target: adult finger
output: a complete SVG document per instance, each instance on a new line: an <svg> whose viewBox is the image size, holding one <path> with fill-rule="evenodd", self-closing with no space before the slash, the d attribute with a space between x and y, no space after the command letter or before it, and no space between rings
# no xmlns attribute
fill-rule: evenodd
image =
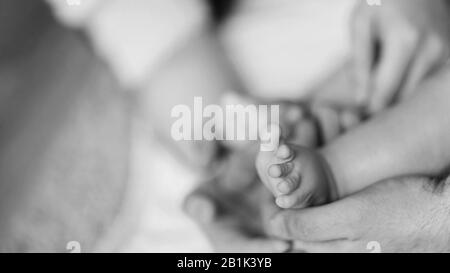
<svg viewBox="0 0 450 273"><path fill-rule="evenodd" d="M413 31L402 31L400 37L396 30L393 29L388 31L382 36L381 47L381 56L375 72L373 87L369 101L369 111L373 113L377 112L389 105L397 94L408 71L409 66L416 50L418 37Z"/></svg>
<svg viewBox="0 0 450 273"><path fill-rule="evenodd" d="M269 219L267 223L267 231L277 237L290 240L315 241L327 241L343 239L352 239L357 237L359 233L358 226L362 224L362 206L353 200L344 199L327 205L312 208L308 208L301 210L292 210L276 211Z"/></svg>
<svg viewBox="0 0 450 273"><path fill-rule="evenodd" d="M348 109L344 109L340 114L339 118L340 120L341 127L346 131L351 129L357 125L361 122L361 114L357 112L359 111Z"/></svg>
<svg viewBox="0 0 450 273"><path fill-rule="evenodd" d="M215 251L220 252L261 252L265 253L278 252L286 252L291 246L285 241L266 237L250 236L243 230L240 222L240 218L235 215L229 214L225 212L220 212L219 207L218 200L211 191L214 188L207 183L199 188L187 197L184 206L186 212L197 222L199 226L211 243Z"/></svg>
<svg viewBox="0 0 450 273"><path fill-rule="evenodd" d="M411 95L415 89L416 86L434 69L444 62L445 59L448 58L448 50L445 46L443 41L436 37L429 37L423 44L418 52L414 61L411 66L410 71L400 97L402 99L407 97Z"/></svg>

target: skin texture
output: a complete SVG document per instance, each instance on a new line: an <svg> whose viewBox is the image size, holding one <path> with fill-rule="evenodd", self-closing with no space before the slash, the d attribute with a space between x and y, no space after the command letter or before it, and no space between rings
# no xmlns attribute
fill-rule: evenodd
<svg viewBox="0 0 450 273"><path fill-rule="evenodd" d="M269 232L276 237L295 241L295 249L310 252L371 252L368 243L375 241L381 245L381 252L446 252L450 251L449 238L449 231L450 227L448 216L449 203L448 178L441 181L429 179L422 177L407 177L387 180L373 185L354 195L325 206L295 211L281 211L274 207L272 216L268 217L267 225Z"/></svg>
<svg viewBox="0 0 450 273"><path fill-rule="evenodd" d="M449 160L447 150L440 148L447 145L448 133L448 93L446 87L450 78L450 73L446 68L424 83L412 98L406 100L374 119L362 124L330 143L322 152L332 154L335 158L327 157L337 180L343 181L339 190L339 196L347 198L332 204L310 209L281 211L276 208L274 200L269 198L260 210L270 220L266 222L267 232L281 239L299 239L296 247L308 251L366 251L367 242L379 241L384 252L433 251L448 251L448 196L447 181L436 187L437 180L415 175L422 172L430 177L440 174L446 170ZM241 206L238 211L228 210L226 214L213 214L214 217L204 218L194 210L190 211L202 224L214 245L219 249L223 243L222 234L213 232L218 228L229 231L238 243L228 243L227 248L236 251L247 242L251 241L252 237L229 225L224 224L223 219L236 219L236 215L248 210L246 206ZM201 199L211 207L219 206L215 198L202 194L201 188L188 198L189 203ZM301 228L302 224L314 220L316 224L305 230L300 230L297 238L294 227ZM338 223L343 229L326 228ZM236 193L242 199L246 199L246 192ZM221 194L221 189L217 187L213 190L217 196ZM409 177L389 179L410 173ZM296 218L304 219L300 225ZM302 211L312 212L305 216ZM313 237L315 228L318 237ZM267 246L263 251L272 251ZM325 228L318 228L323 222ZM267 236L266 242L273 237ZM403 230L403 226L411 229ZM337 241L332 244L328 241Z"/></svg>
<svg viewBox="0 0 450 273"><path fill-rule="evenodd" d="M262 224L264 211L261 208L262 200L268 198L273 202L268 191L262 185L258 180L247 181L235 180L232 182L244 182L245 188L239 183L239 186L229 187L229 182L225 175L204 183L195 191L187 197L184 206L186 213L192 217L210 240L214 251L227 253L232 252L283 252L288 250L289 246L284 240L280 240L267 237L266 233Z"/></svg>
<svg viewBox="0 0 450 273"><path fill-rule="evenodd" d="M382 251L448 251L448 224L447 219L448 197L445 189L439 195L435 190L436 181L428 178L415 177L392 179L365 187L379 180L403 174L425 173L432 176L443 171L449 161L445 153L441 148L448 134L445 130L447 121L445 88L448 76L442 73L420 90L415 88L418 83L441 65L448 55L448 15L444 1L401 0L384 3L382 7L371 8L364 2L355 13L353 24L354 60L357 87L362 95L355 104L368 104L369 112L378 112L399 98L408 98L414 91L424 93L413 98L401 107L396 107L348 136L340 139L323 153L336 155L331 161L337 169L345 171L338 176L347 186L341 189L341 195L349 197L330 205L297 211L279 211L272 200L267 201L267 207L262 212L272 211L268 218L267 231L281 239L301 239L295 247L308 251L366 251L367 242L376 240L381 243ZM190 211L201 223L217 249L226 246L237 251L244 245L252 243L252 237L233 226L225 223L236 220L239 212L248 211L251 207L241 206L239 210L227 210L224 214L210 213L205 218L194 210ZM201 188L188 198L187 204L199 199L210 208L220 207L217 199L201 193ZM374 40L380 43L381 53L376 63L373 48ZM220 194L220 187L215 187L216 196ZM270 247L260 247L264 251L271 251ZM222 236L225 232L220 233L216 230L225 230L228 236ZM386 148L380 151L379 146L384 143ZM362 141L353 145L358 136ZM361 161L361 156L366 156L367 161ZM410 148L405 155L405 145ZM334 223L340 228L334 230ZM405 134L404 129L412 129ZM403 227L411 227L406 232ZM423 128L418 130L417 123ZM241 199L246 196L241 192ZM350 194L361 189L359 193Z"/></svg>
<svg viewBox="0 0 450 273"><path fill-rule="evenodd" d="M196 190L187 197L184 206L186 211L199 225L208 237L215 251L222 252L283 252L289 250L289 244L282 240L276 240L269 238L262 224L264 214L268 212L262 205L275 202L271 194L257 178L254 163L259 150L259 143L247 143L247 145L240 145L238 150L229 145L225 146L230 149L221 163L222 167L216 178L201 184ZM280 120L283 125L292 130L282 132L284 136L302 146L313 147L317 146L317 128L310 116L306 115L297 104L285 102L280 102ZM248 102L249 98L242 98L242 101ZM270 202L261 202L267 198ZM341 91L347 91L344 87ZM335 135L339 132L331 132Z"/></svg>
<svg viewBox="0 0 450 273"><path fill-rule="evenodd" d="M450 23L449 2L445 0L391 0L383 2L381 6L370 6L364 1L360 1L359 6L355 9L353 18L351 23L352 29L353 58L360 102L367 103L369 112L376 113L400 98L409 97L414 90L416 85L448 60L450 51Z"/></svg>
<svg viewBox="0 0 450 273"><path fill-rule="evenodd" d="M269 152L265 152L261 151L258 155L256 161L256 167L260 178L276 198L275 202L280 208L289 209L293 208L299 209L314 205L320 205L330 201L333 190L329 187L335 182L328 178L328 167L322 159L311 149L289 144L281 144L275 151Z"/></svg>
<svg viewBox="0 0 450 273"><path fill-rule="evenodd" d="M299 210L285 210L279 209L261 183L257 181L245 191L236 191L224 190L219 181L204 184L188 197L185 204L186 210L198 223L210 239L214 249L220 252L240 252L244 251L271 252L297 251L306 252L372 252L367 243L375 241L381 245L381 252L449 252L449 233L450 225L448 217L449 201L448 179L440 180L423 177L405 177L382 181L343 199L327 205ZM248 232L259 225L265 227L264 233ZM294 240L293 249L284 244L283 240ZM237 206L235 200L240 200Z"/></svg>
<svg viewBox="0 0 450 273"><path fill-rule="evenodd" d="M68 241L80 241L83 253L93 250L96 242L113 222L120 207L127 180L129 130L127 98L104 64L96 57L80 36L59 26L53 19L48 8L40 1L24 1L2 0L0 4L3 8L13 10L29 9L30 17L19 16L14 18L23 18L21 22L9 21L9 17L2 17L3 23L19 33L13 36L0 35L2 49L15 51L3 57L0 69L0 75L2 79L0 116L0 251L15 252L65 252ZM34 34L32 44L28 43L21 31ZM26 18L41 18L31 24Z"/></svg>
<svg viewBox="0 0 450 273"><path fill-rule="evenodd" d="M351 194L375 182L397 176L418 174L430 176L436 176L445 172L450 162L450 151L441 148L449 145L448 136L450 132L450 122L448 111L450 96L447 87L450 82L450 68L445 68L419 86L415 95L378 115L329 143L320 151L332 170L340 197Z"/></svg>
<svg viewBox="0 0 450 273"><path fill-rule="evenodd" d="M338 196L342 197L354 193L375 182L402 175L421 174L435 176L444 172L450 162L450 154L446 149L442 149L450 144L447 137L450 132L450 120L447 114L450 96L446 89L450 80L450 72L447 67L429 81L424 82L419 88L415 95L399 104L332 141L319 151L287 144L287 157L279 160L278 151L271 155L267 153L261 153L258 158L257 165L261 179L267 184L273 184L272 189L279 187L282 181L289 186L290 190L284 192L282 197L279 193L274 192L280 207L287 208L299 208L320 203L313 200L326 200L330 191L322 186L334 184L338 191ZM416 124L421 124L420 130ZM361 176L366 179L361 182Z"/></svg>

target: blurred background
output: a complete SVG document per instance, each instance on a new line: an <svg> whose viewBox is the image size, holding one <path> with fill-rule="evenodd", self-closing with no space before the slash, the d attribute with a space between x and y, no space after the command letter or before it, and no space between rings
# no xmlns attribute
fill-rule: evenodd
<svg viewBox="0 0 450 273"><path fill-rule="evenodd" d="M8 237L1 247L7 251L67 251L66 242L79 241L83 250L125 252L203 252L212 250L206 238L194 223L182 211L183 198L203 179L204 173L190 163L199 162L207 165L211 159L196 155L192 147L169 148L174 145L169 138L168 119L172 105L192 102L193 95L239 89L264 99L300 99L306 97L313 88L346 63L349 47L348 23L354 0L208 0L49 0L45 2L0 0L0 17L4 25L17 26L11 33L22 32L17 39L6 38L8 44L18 48L28 45L34 49L17 53L19 57L6 56L1 59L2 99L8 107L2 105L0 178L2 182L2 210L5 217L1 224L3 234ZM208 58L214 55L222 55L218 58L227 68L213 75ZM34 15L17 23L8 16L14 8L18 17L26 11ZM11 95L14 90L26 90L18 95Z"/></svg>

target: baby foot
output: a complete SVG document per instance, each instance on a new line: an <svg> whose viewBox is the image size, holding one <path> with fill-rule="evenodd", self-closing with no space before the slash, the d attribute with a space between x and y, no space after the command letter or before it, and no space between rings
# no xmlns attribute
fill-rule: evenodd
<svg viewBox="0 0 450 273"><path fill-rule="evenodd" d="M318 135L316 121L306 110L304 104L285 101L276 101L271 103L271 105L279 105L279 122L283 130L283 136L291 142L297 145L309 147L316 147L318 143ZM222 105L242 105L246 106L254 104L256 105L265 104L268 102L261 102L256 98L236 92L231 91L224 94L221 99ZM222 141L223 145L227 147L238 151L249 146L249 143L245 141ZM254 120L249 120L248 124L257 124L259 119L268 120L268 116L264 117L261 116ZM247 121L243 124L237 124L237 127L247 131ZM263 112L258 114L266 114ZM228 122L235 122L234 121L226 121Z"/></svg>
<svg viewBox="0 0 450 273"><path fill-rule="evenodd" d="M319 153L311 149L299 146L283 143L272 152L260 152L257 158L256 165L260 178L276 198L276 204L282 208L303 208L312 205L318 205L328 202L334 191L334 182L325 161Z"/></svg>

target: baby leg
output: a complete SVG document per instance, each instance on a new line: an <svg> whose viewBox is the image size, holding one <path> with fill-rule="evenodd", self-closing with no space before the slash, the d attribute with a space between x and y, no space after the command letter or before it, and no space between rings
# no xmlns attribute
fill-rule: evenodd
<svg viewBox="0 0 450 273"><path fill-rule="evenodd" d="M333 181L332 177L325 161L318 152L311 149L286 143L282 140L280 145L273 152L260 152L257 158L256 165L259 175L262 181L269 189L275 197L277 205L282 208L301 208L312 205L317 205L325 203L331 196L331 188Z"/></svg>

